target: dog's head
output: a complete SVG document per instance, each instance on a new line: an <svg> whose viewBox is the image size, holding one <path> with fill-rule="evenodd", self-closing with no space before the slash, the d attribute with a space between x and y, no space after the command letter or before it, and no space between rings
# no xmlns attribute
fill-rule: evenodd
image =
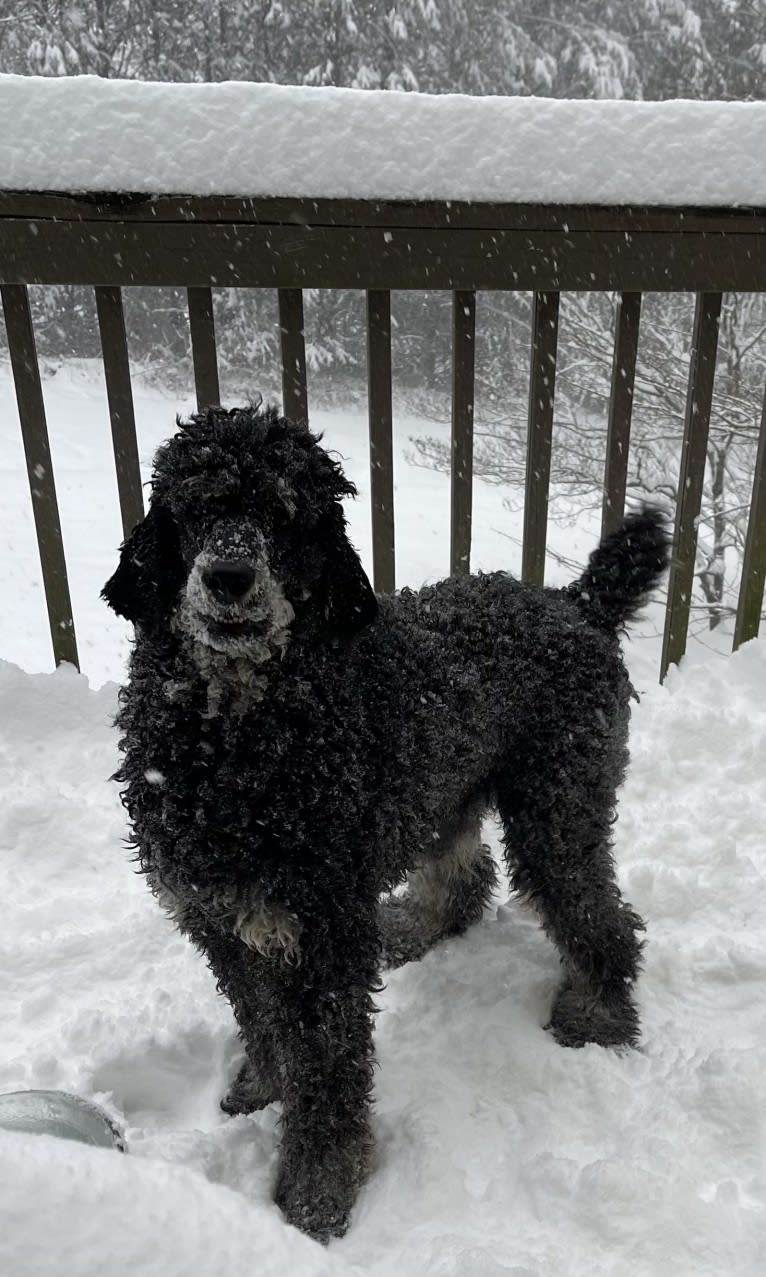
<svg viewBox="0 0 766 1277"><path fill-rule="evenodd" d="M286 645L294 626L310 626L334 635L351 634L372 621L377 609L374 593L347 535L341 500L356 490L309 429L279 417L274 409L214 409L193 416L156 455L149 513L122 545L119 567L103 589L103 596L113 609L146 631L171 623L176 631L217 653L261 663Z"/></svg>

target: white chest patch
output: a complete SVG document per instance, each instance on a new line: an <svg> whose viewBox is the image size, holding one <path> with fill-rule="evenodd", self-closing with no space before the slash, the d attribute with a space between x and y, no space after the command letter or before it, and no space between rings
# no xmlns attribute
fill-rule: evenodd
<svg viewBox="0 0 766 1277"><path fill-rule="evenodd" d="M281 955L287 964L297 964L300 960L299 939L302 927L298 918L281 906L268 904L261 898L239 912L234 930L246 946L267 957Z"/></svg>
<svg viewBox="0 0 766 1277"><path fill-rule="evenodd" d="M194 890L188 901L183 900L155 875L146 874L151 890L168 916L182 932L186 933L188 926L187 911L198 909L216 922L219 927L232 930L247 947L269 958L281 957L289 966L300 963L300 938L302 926L297 916L278 904L268 902L257 889L238 888L210 891Z"/></svg>

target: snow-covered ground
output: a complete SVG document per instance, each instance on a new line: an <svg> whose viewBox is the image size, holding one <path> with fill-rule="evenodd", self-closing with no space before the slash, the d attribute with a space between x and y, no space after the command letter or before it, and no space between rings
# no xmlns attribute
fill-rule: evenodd
<svg viewBox="0 0 766 1277"><path fill-rule="evenodd" d="M128 863L123 812L109 776L116 765L115 696L127 646L126 632L96 599L120 539L103 387L87 369L47 377L45 388L83 668L92 682L67 667L50 674L48 638L13 398L7 373L0 369L0 658L0 852L5 923L0 938L0 1089L63 1088L97 1100L126 1128L129 1155L0 1130L0 1273L18 1277L214 1277L224 1274L501 1277L597 1277L754 1277L764 1271L761 1166L764 1103L763 918L766 806L766 642L750 643L733 657L698 644L661 689L656 682L658 608L626 647L641 699L634 711L631 767L615 835L624 893L648 920L648 947L640 992L644 1029L642 1050L622 1055L596 1048L562 1051L542 1029L557 977L557 958L530 912L501 895L472 932L389 977L377 1022L376 1165L345 1238L325 1250L285 1226L270 1197L278 1140L278 1111L228 1120L216 1106L239 1054L231 1016L201 960L167 922ZM447 478L406 464L406 440L419 423L397 420L397 515L400 582L436 577L447 570ZM476 483L476 566L519 568L519 518L503 509L503 490ZM363 491L351 513L356 543L368 557L367 443L361 415L317 413L313 424L324 427ZM136 400L143 462L186 404L138 386ZM550 534L554 549L582 562L597 533L593 514ZM552 563L549 579L564 581L571 573Z"/></svg>
<svg viewBox="0 0 766 1277"><path fill-rule="evenodd" d="M0 175L5 189L330 197L725 206L766 204L766 102L557 100L529 97L440 95L247 83L185 84L109 80L98 77L0 76Z"/></svg>

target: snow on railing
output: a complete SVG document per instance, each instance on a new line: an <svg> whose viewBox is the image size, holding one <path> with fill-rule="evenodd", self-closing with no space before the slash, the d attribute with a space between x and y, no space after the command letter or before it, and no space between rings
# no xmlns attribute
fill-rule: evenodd
<svg viewBox="0 0 766 1277"><path fill-rule="evenodd" d="M0 174L7 190L74 190L367 199L423 199L529 203L742 206L766 206L766 102L588 101L422 94L245 83L193 84L116 81L93 77L51 78L0 76Z"/></svg>

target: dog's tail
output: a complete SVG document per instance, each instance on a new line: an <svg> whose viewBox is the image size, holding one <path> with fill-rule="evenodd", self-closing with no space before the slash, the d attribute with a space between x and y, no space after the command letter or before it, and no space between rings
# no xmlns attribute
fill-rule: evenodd
<svg viewBox="0 0 766 1277"><path fill-rule="evenodd" d="M576 602L585 619L594 627L613 631L635 617L668 564L670 553L670 540L665 516L655 508L647 506L626 516L621 526L605 538L591 556L587 568L581 577L569 586L567 592Z"/></svg>

